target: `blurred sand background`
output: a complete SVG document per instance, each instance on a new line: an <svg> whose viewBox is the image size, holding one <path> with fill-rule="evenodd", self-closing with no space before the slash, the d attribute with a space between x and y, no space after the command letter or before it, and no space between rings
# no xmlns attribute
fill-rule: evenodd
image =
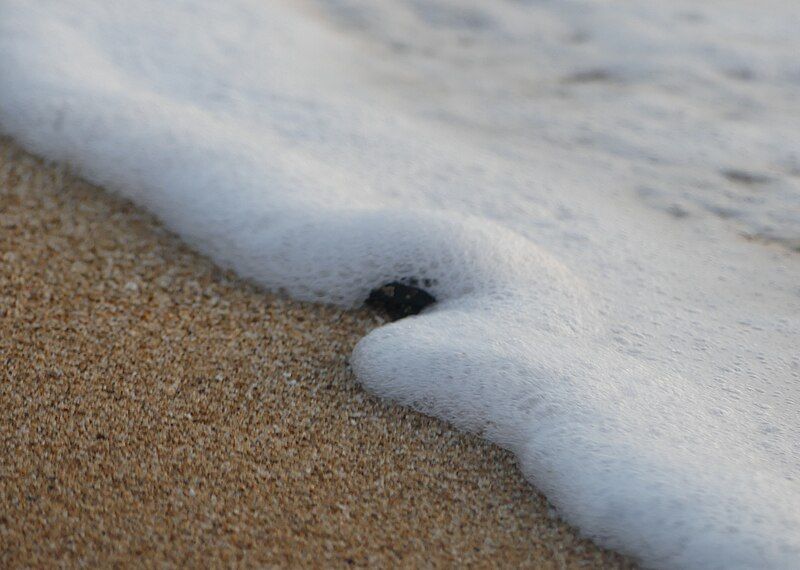
<svg viewBox="0 0 800 570"><path fill-rule="evenodd" d="M358 388L346 362L357 339L382 322L376 313L293 302L267 295L189 250L140 209L24 152L9 140L0 139L0 448L0 567L176 565L432 566L627 567L632 563L621 556L601 549L552 516L546 500L522 479L510 454L433 419L377 400Z"/></svg>

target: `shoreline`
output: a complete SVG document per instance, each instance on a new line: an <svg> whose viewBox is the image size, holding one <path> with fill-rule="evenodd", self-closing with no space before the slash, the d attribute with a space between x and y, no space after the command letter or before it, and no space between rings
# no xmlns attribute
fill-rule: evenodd
<svg viewBox="0 0 800 570"><path fill-rule="evenodd" d="M2 252L0 334L6 379L0 392L1 465L0 561L5 567L51 564L317 564L495 564L544 567L633 567L629 559L596 546L553 516L547 501L524 481L511 454L436 420L376 399L359 388L346 364L354 343L382 321L374 313L289 301L262 292L188 249L142 210L29 155L7 139L0 139L0 185Z"/></svg>

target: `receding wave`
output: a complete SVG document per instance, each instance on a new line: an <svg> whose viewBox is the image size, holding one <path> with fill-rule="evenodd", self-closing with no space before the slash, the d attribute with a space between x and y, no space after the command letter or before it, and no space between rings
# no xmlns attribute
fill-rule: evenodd
<svg viewBox="0 0 800 570"><path fill-rule="evenodd" d="M190 244L266 288L307 300L358 307L379 287L399 283L422 289L427 297L421 313L379 328L360 341L351 360L358 379L374 393L452 422L515 452L525 475L586 535L655 567L791 567L800 557L798 360L800 262L794 253L739 238L740 222L791 240L798 217L786 212L794 203L792 164L800 149L771 110L745 105L759 76L737 73L736 30L756 20L765 39L755 63L774 62L761 88L790 125L800 123L798 110L786 104L797 91L785 55L800 48L795 30L785 35L780 12L711 3L700 8L713 16L719 7L728 18L716 25L691 6L649 7L646 3L564 4L415 2L133 2L126 4L5 0L0 6L0 128L36 153L69 164L86 177L147 207ZM721 157L773 148L773 156L753 155L759 176L724 167ZM657 32L667 20L703 28L716 53L681 28L674 38ZM719 118L707 99L710 94L748 119ZM745 196L771 184L778 190L748 209ZM681 53L690 73L671 80L672 53ZM731 200L745 213L735 217L715 215ZM677 121L673 113L711 127L710 134ZM592 53L604 53L608 60L585 63Z"/></svg>

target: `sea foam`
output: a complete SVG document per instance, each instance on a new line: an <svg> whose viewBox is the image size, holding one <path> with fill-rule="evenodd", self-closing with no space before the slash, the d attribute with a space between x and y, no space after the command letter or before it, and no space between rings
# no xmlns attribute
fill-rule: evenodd
<svg viewBox="0 0 800 570"><path fill-rule="evenodd" d="M798 11L785 3L756 7L744 2L672 3L567 1L556 3L340 0L333 2L133 2L1 0L0 5L0 129L42 156L70 164L86 177L150 209L194 247L264 286L306 300L357 306L384 283L415 279L438 300L421 314L379 328L359 342L351 362L358 378L369 390L481 434L516 453L524 473L571 523L602 544L621 550L654 567L790 568L800 559L799 405L800 258L791 249L800 235Z"/></svg>

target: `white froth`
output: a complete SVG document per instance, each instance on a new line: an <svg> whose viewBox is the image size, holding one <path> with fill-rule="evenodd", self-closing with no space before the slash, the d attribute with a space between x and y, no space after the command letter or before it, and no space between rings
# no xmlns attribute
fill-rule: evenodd
<svg viewBox="0 0 800 570"><path fill-rule="evenodd" d="M377 285L415 277L439 300L423 314L379 328L360 342L352 359L357 376L370 390L485 435L516 453L526 476L543 491L567 520L598 541L660 568L791 568L800 557L800 354L800 256L791 250L800 242L800 35L800 11L786 2L594 2L589 0L554 2L404 0L131 2L0 0L0 129L45 157L69 163L86 176L147 207L194 246L241 274L300 299L358 306Z"/></svg>

